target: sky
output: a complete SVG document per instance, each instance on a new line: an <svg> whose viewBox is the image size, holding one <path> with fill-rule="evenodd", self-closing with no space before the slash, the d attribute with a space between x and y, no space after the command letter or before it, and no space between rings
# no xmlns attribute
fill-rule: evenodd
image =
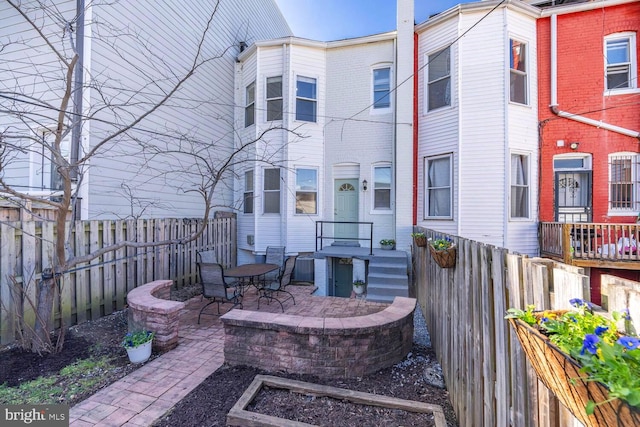
<svg viewBox="0 0 640 427"><path fill-rule="evenodd" d="M295 36L305 38L322 41L329 41L364 36L396 30L396 0L275 0L283 14ZM415 18L417 23L423 22L431 15L442 12L458 4L477 0L415 0Z"/></svg>

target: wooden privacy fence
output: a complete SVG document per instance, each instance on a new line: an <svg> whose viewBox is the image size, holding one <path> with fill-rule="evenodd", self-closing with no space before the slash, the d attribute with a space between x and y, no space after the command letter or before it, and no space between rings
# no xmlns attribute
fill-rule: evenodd
<svg viewBox="0 0 640 427"><path fill-rule="evenodd" d="M415 231L424 231L428 238L450 237L458 246L455 268L441 268L434 261L427 248L414 246L413 260L416 280L416 295L423 311L434 349L442 366L451 401L461 426L511 426L526 427L571 425L573 418L538 380L528 363L516 336L504 318L507 309L513 307L524 309L530 303L541 309L557 309L570 308L569 299L576 298L589 299L589 283L581 268L565 265L548 259L534 258L511 254L505 249L416 227ZM638 299L639 285L620 286L621 280L610 280L607 286L609 310L621 310ZM638 322L640 313L632 311L632 318Z"/></svg>
<svg viewBox="0 0 640 427"><path fill-rule="evenodd" d="M89 320L94 320L125 307L127 292L148 282L161 279L173 280L179 288L196 281L196 252L200 250L215 249L219 262L228 267L236 265L236 218L218 218L209 220L204 232L199 238L186 244L139 248L122 248L105 254L88 263L78 265L63 274L60 298L56 298L54 317L56 327L62 324L66 327ZM0 346L14 341L17 316L24 316L25 321L32 324L35 316L30 300L35 303L36 283L40 280L42 270L51 267L55 229L51 222L18 221L0 223ZM200 219L147 219L118 221L110 220L78 221L70 225L71 235L69 241L74 254L80 256L121 241L154 242L185 237L196 232ZM13 292L14 281L22 293Z"/></svg>

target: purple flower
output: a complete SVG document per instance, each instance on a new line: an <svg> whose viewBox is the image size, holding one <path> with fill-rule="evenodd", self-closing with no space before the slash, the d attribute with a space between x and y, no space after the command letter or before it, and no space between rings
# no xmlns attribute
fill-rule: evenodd
<svg viewBox="0 0 640 427"><path fill-rule="evenodd" d="M640 339L635 337L631 337L625 336L618 339L617 343L622 345L628 349L629 350L640 348Z"/></svg>
<svg viewBox="0 0 640 427"><path fill-rule="evenodd" d="M608 326L597 326L595 329L595 334L598 336L602 336L609 328Z"/></svg>
<svg viewBox="0 0 640 427"><path fill-rule="evenodd" d="M582 355L587 351L592 354L596 354L597 350L596 345L600 340L600 339L597 335L593 334L587 334L584 339L583 344L583 346L580 354Z"/></svg>
<svg viewBox="0 0 640 427"><path fill-rule="evenodd" d="M570 304L575 307L581 307L584 303L585 302L581 299L577 298L574 298L570 300Z"/></svg>
<svg viewBox="0 0 640 427"><path fill-rule="evenodd" d="M631 318L629 308L625 308L622 312L623 316L623 319L626 321L631 321Z"/></svg>

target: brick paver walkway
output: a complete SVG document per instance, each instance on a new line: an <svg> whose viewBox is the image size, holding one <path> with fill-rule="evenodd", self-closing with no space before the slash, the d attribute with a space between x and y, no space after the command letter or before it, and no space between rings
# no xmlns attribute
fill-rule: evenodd
<svg viewBox="0 0 640 427"><path fill-rule="evenodd" d="M70 427L109 426L148 426L164 414L224 363L224 328L218 316L202 316L200 325L197 324L197 316L200 309L205 303L198 297L189 301L180 318L179 345L175 349L161 355L120 380L103 389L70 409ZM286 313L293 315L339 317L368 314L382 310L387 305L351 299L311 296L310 291L314 288L307 286L291 286L287 288L295 295L296 305L290 300L284 303ZM254 290L249 290L243 299L244 309L257 311L257 299ZM260 311L280 312L280 305L276 303L266 304L264 298L260 304ZM209 306L205 312L216 313L216 304ZM226 303L220 307L223 314L231 305Z"/></svg>

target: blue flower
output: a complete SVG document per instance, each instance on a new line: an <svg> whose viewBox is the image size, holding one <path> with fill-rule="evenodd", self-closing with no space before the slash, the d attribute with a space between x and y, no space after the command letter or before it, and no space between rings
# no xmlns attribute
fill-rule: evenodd
<svg viewBox="0 0 640 427"><path fill-rule="evenodd" d="M625 308L622 312L623 316L623 319L626 321L631 321L631 318L629 308Z"/></svg>
<svg viewBox="0 0 640 427"><path fill-rule="evenodd" d="M582 299L578 298L574 298L570 300L570 304L575 307L581 307L583 304L584 306L584 301Z"/></svg>
<svg viewBox="0 0 640 427"><path fill-rule="evenodd" d="M543 323L545 323L549 321L550 319L547 317L543 317L539 320Z"/></svg>
<svg viewBox="0 0 640 427"><path fill-rule="evenodd" d="M635 337L624 336L620 338L619 338L617 342L617 343L622 345L625 347L629 350L640 348L640 339Z"/></svg>
<svg viewBox="0 0 640 427"><path fill-rule="evenodd" d="M597 350L596 345L600 340L600 339L597 335L593 334L587 334L584 339L582 349L580 353L582 356L587 351L592 354L596 354Z"/></svg>
<svg viewBox="0 0 640 427"><path fill-rule="evenodd" d="M595 329L595 334L598 336L602 336L609 328L608 326L597 326Z"/></svg>

